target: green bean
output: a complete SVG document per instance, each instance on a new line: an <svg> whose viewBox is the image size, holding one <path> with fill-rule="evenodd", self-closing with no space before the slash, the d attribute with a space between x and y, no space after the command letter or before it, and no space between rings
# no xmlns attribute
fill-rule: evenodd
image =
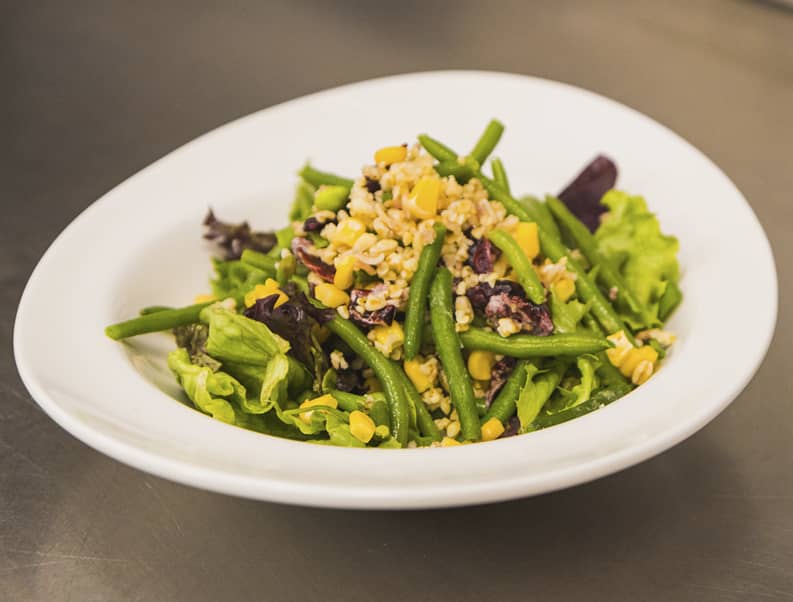
<svg viewBox="0 0 793 602"><path fill-rule="evenodd" d="M506 191L510 192L508 177L502 162L499 158L493 158L491 161L491 167L493 174L493 178L496 183Z"/></svg>
<svg viewBox="0 0 793 602"><path fill-rule="evenodd" d="M427 297L431 282L440 256L446 233L446 228L437 222L434 226L435 236L434 241L423 248L421 252L417 269L411 281L404 325L405 340L404 345L405 357L412 360L421 348L424 319L427 305Z"/></svg>
<svg viewBox="0 0 793 602"><path fill-rule="evenodd" d="M275 275L277 267L277 259L251 249L245 249L242 253L240 259L242 262L256 268L266 272L271 275Z"/></svg>
<svg viewBox="0 0 793 602"><path fill-rule="evenodd" d="M659 301L658 316L661 322L665 322L678 306L682 300L682 293L678 285L671 281L668 282L665 290Z"/></svg>
<svg viewBox="0 0 793 602"><path fill-rule="evenodd" d="M588 353L596 353L611 346L608 340L601 337L589 334L575 333L544 336L538 336L523 334L515 334L508 337L503 337L497 333L479 328L471 328L459 335L464 347L471 350L483 350L522 359L551 356L572 356Z"/></svg>
<svg viewBox="0 0 793 602"><path fill-rule="evenodd" d="M295 196L289 215L290 221L302 221L308 218L311 214L314 201L314 187L301 178L296 189Z"/></svg>
<svg viewBox="0 0 793 602"><path fill-rule="evenodd" d="M428 153L440 162L451 161L457 161L458 157L457 153L456 153L444 144L425 134L422 134L417 137L420 143Z"/></svg>
<svg viewBox="0 0 793 602"><path fill-rule="evenodd" d="M314 204L316 208L321 210L336 211L340 210L346 204L350 192L350 188L346 186L334 185L326 185L319 188L316 192L314 198Z"/></svg>
<svg viewBox="0 0 793 602"><path fill-rule="evenodd" d="M501 202L509 213L515 215L523 221L539 221L532 218L532 214L522 203L518 201L508 192L492 180L478 172L477 177L480 181L488 193L489 198Z"/></svg>
<svg viewBox="0 0 793 602"><path fill-rule="evenodd" d="M590 265L600 267L596 275L605 288L616 288L618 297L632 313L646 320L645 312L641 305L626 284L615 266L599 252L594 237L587 227L573 214L561 200L549 196L546 201L546 205L561 225L569 234L588 261Z"/></svg>
<svg viewBox="0 0 793 602"><path fill-rule="evenodd" d="M340 408L345 411L350 412L357 410L363 410L365 407L365 397L336 389L332 389L329 393L337 401Z"/></svg>
<svg viewBox="0 0 793 602"><path fill-rule="evenodd" d="M397 363L395 367L399 374L402 381L405 393L415 411L415 421L418 429L422 435L430 438L435 441L440 441L442 437L426 405L412 382L401 367Z"/></svg>
<svg viewBox="0 0 793 602"><path fill-rule="evenodd" d="M487 158L492 152L498 143L504 131L504 125L497 120L493 119L489 123L477 142L474 148L471 152L469 156L475 160L482 166Z"/></svg>
<svg viewBox="0 0 793 602"><path fill-rule="evenodd" d="M527 373L526 369L527 363L524 359L517 363L488 410L481 420L481 425L495 417L504 424L516 413L516 401L527 379Z"/></svg>
<svg viewBox="0 0 793 602"><path fill-rule="evenodd" d="M327 327L340 338L372 369L382 385L389 407L393 437L403 446L407 445L410 416L409 402L403 391L401 379L390 360L373 347L365 336L353 323L336 316L327 323Z"/></svg>
<svg viewBox="0 0 793 602"><path fill-rule="evenodd" d="M294 255L289 254L279 260L276 265L276 278L280 286L285 286L294 274L296 267L296 260Z"/></svg>
<svg viewBox="0 0 793 602"><path fill-rule="evenodd" d="M143 316L160 312L175 309L169 306L149 306L140 310L139 315Z"/></svg>
<svg viewBox="0 0 793 602"><path fill-rule="evenodd" d="M488 239L500 249L515 272L521 285L532 302L538 305L545 302L545 290L529 259L512 235L502 230L493 230L487 235Z"/></svg>
<svg viewBox="0 0 793 602"><path fill-rule="evenodd" d="M554 219L545 202L531 196L519 198L519 202L528 210L532 217L532 220L536 222L541 230L551 234L554 238L561 239L561 233Z"/></svg>
<svg viewBox="0 0 793 602"><path fill-rule="evenodd" d="M376 399L372 404L369 411L369 415L375 423L376 426L386 425L390 431L391 425L387 403L382 399Z"/></svg>
<svg viewBox="0 0 793 602"><path fill-rule="evenodd" d="M479 420L471 380L463 360L458 337L455 331L455 322L452 305L452 274L447 268L440 268L433 279L429 297L431 322L437 354L443 367L449 386L451 400L459 415L463 437L468 440L478 440L480 436Z"/></svg>
<svg viewBox="0 0 793 602"><path fill-rule="evenodd" d="M589 413L613 402L630 392L630 387L614 385L594 393L590 399L581 404L554 414L541 414L533 421L529 430L537 430L560 424Z"/></svg>
<svg viewBox="0 0 793 602"><path fill-rule="evenodd" d="M148 314L126 321L109 326L105 330L106 335L112 339L119 340L138 335L168 330L180 326L197 323L202 309L214 302L207 302L176 309L170 309Z"/></svg>
<svg viewBox="0 0 793 602"><path fill-rule="evenodd" d="M442 177L453 176L457 182L463 184L467 182L474 176L474 172L469 165L454 160L452 161L445 161L437 163L434 167L435 171Z"/></svg>
<svg viewBox="0 0 793 602"><path fill-rule="evenodd" d="M283 249L289 249L294 238L295 234L293 226L291 224L276 231L275 232L277 243L267 252L267 256L276 260L280 260Z"/></svg>
<svg viewBox="0 0 793 602"><path fill-rule="evenodd" d="M411 429L409 432L409 437L410 441L414 441L418 447L425 447L431 445L435 440L429 437L425 437L420 435L417 431Z"/></svg>
<svg viewBox="0 0 793 602"><path fill-rule="evenodd" d="M334 186L342 186L348 189L352 188L354 181L350 179L317 170L307 164L301 170L299 174L303 179L316 188L323 185Z"/></svg>

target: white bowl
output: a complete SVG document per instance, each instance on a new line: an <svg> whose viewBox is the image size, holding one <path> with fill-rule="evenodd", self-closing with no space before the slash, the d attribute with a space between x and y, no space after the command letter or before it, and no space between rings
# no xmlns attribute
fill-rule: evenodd
<svg viewBox="0 0 793 602"><path fill-rule="evenodd" d="M166 156L112 190L83 212L54 242L33 273L20 302L13 339L18 367L27 388L45 411L65 429L93 447L129 465L175 481L233 495L306 505L355 508L417 508L490 502L541 493L581 483L628 467L663 451L700 429L730 403L750 380L768 348L776 318L777 284L771 248L757 219L739 191L715 165L683 139L647 117L613 101L574 87L536 78L485 72L430 72L374 80L310 95L245 117L205 135ZM615 158L620 170L619 187L645 196L666 231L680 238L685 300L669 326L680 338L658 374L636 391L597 412L547 430L488 443L451 448L390 451L317 446L261 435L217 422L180 402L180 393L163 359L173 344L165 335L147 335L122 346L104 337L103 328L151 304L188 304L196 293L208 291L209 254L201 239L201 221L209 205L226 220L248 218L256 228L283 226L299 168L308 157L321 169L354 175L378 147L412 140L425 131L463 151L470 147L490 117L500 118L508 127L496 154L505 161L514 191L539 194L558 191L599 151Z"/></svg>

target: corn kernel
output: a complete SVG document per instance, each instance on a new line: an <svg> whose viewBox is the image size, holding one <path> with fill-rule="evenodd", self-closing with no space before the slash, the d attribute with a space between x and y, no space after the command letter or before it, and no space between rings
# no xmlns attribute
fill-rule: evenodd
<svg viewBox="0 0 793 602"><path fill-rule="evenodd" d="M314 292L315 298L328 307L333 308L348 304L350 300L349 295L345 292L332 284L323 282L315 286Z"/></svg>
<svg viewBox="0 0 793 602"><path fill-rule="evenodd" d="M404 332L401 325L395 321L390 326L386 325L377 326L370 331L368 336L373 342L376 348L384 354L388 355L396 348L403 344L404 340Z"/></svg>
<svg viewBox="0 0 793 602"><path fill-rule="evenodd" d="M461 443L455 439L448 437L444 437L440 443L441 447L446 447L457 446L461 445Z"/></svg>
<svg viewBox="0 0 793 602"><path fill-rule="evenodd" d="M483 441L491 441L496 439L501 436L505 429L501 421L497 418L493 417L483 424L481 428L481 436Z"/></svg>
<svg viewBox="0 0 793 602"><path fill-rule="evenodd" d="M513 237L529 259L532 259L539 254L539 241L537 224L533 222L519 222L512 233Z"/></svg>
<svg viewBox="0 0 793 602"><path fill-rule="evenodd" d="M195 304L199 304L211 302L217 300L216 296L212 294L200 294L195 297L194 302Z"/></svg>
<svg viewBox="0 0 793 602"><path fill-rule="evenodd" d="M495 363L495 357L494 353L487 351L475 350L470 353L467 364L469 373L476 380L486 381L491 379L492 368Z"/></svg>
<svg viewBox="0 0 793 602"><path fill-rule="evenodd" d="M404 161L407 156L407 148L404 146L391 146L378 149L375 153L374 156L375 163L389 165L393 163Z"/></svg>
<svg viewBox="0 0 793 602"><path fill-rule="evenodd" d="M638 386L645 383L652 375L654 371L654 364L647 360L642 360L635 368L631 376L632 383Z"/></svg>
<svg viewBox="0 0 793 602"><path fill-rule="evenodd" d="M432 386L432 381L422 368L422 363L418 360L404 360L404 369L407 375L420 394L427 390Z"/></svg>
<svg viewBox="0 0 793 602"><path fill-rule="evenodd" d="M612 365L619 368L628 356L632 349L631 347L615 347L606 350L607 357Z"/></svg>
<svg viewBox="0 0 793 602"><path fill-rule="evenodd" d="M356 258L353 256L345 256L335 263L336 271L333 283L338 289L345 290L352 286L354 282L354 268L357 262Z"/></svg>
<svg viewBox="0 0 793 602"><path fill-rule="evenodd" d="M615 345L614 347L606 350L606 354L609 360L614 366L619 368L626 359L633 347L627 338L623 330L610 334L605 338Z"/></svg>
<svg viewBox="0 0 793 602"><path fill-rule="evenodd" d="M429 219L437 215L438 206L438 202L441 186L441 180L435 177L425 176L420 179L414 187L409 196L407 203L407 208L416 218L423 219Z"/></svg>
<svg viewBox="0 0 793 602"><path fill-rule="evenodd" d="M334 409L338 407L338 402L331 394L326 394L319 397L309 400L304 401L300 406L300 408L309 408L319 406L325 406L334 408ZM312 412L302 412L299 416L303 422L309 424L311 418Z"/></svg>
<svg viewBox="0 0 793 602"><path fill-rule="evenodd" d="M349 426L351 434L357 439L364 443L368 443L372 438L375 432L376 427L374 421L366 414L358 410L355 410L350 413L349 420Z"/></svg>
<svg viewBox="0 0 793 602"><path fill-rule="evenodd" d="M575 291L575 283L572 279L564 277L566 278L562 278L553 285L556 296L563 302L567 302Z"/></svg>
<svg viewBox="0 0 793 602"><path fill-rule="evenodd" d="M651 347L649 345L638 348L632 348L619 367L620 371L626 378L630 378L639 364L644 361L648 361L652 364L654 364L658 357L658 353Z"/></svg>
<svg viewBox="0 0 793 602"><path fill-rule="evenodd" d="M360 220L353 218L348 218L340 223L337 227L333 235L333 242L337 244L343 244L352 247L360 236L366 232L366 226Z"/></svg>
<svg viewBox="0 0 793 602"><path fill-rule="evenodd" d="M246 294L244 300L246 307L250 307L254 305L258 299L264 298L272 295L277 294L278 298L275 303L274 307L278 307L289 300L289 297L280 289L277 281L269 277L264 284L256 285L253 290Z"/></svg>

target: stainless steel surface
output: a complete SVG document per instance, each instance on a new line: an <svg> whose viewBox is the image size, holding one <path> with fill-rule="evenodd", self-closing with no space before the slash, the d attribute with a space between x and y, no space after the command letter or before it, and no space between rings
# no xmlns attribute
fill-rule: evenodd
<svg viewBox="0 0 793 602"><path fill-rule="evenodd" d="M0 594L2 600L482 600L787 600L793 598L793 339L793 236L793 14L761 3L733 2L481 3L351 2L344 5L295 0L276 3L149 3L12 3L0 12L0 173L3 228L0 240ZM712 157L747 196L771 238L780 273L781 307L776 338L758 375L731 408L696 436L661 456L606 479L550 495L510 503L455 510L405 513L320 511L239 500L168 483L105 458L63 432L36 407L20 383L11 356L12 322L22 287L41 253L67 223L103 192L157 158L208 129L255 110L322 88L385 74L452 67L515 71L571 82L618 99L669 125ZM745 297L747 311L727 328L751 328L752 291L751 274L736 274L735 294ZM52 290L52 308L57 311L58 290Z"/></svg>

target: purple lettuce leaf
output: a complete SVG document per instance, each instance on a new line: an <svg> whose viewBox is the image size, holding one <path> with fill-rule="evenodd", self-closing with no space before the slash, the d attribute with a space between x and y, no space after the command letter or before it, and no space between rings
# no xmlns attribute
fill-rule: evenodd
<svg viewBox="0 0 793 602"><path fill-rule="evenodd" d="M559 199L563 201L570 211L593 232L598 228L601 214L606 211L606 207L600 202L606 192L614 188L617 177L617 168L614 162L604 155L597 155L559 195Z"/></svg>
<svg viewBox="0 0 793 602"><path fill-rule="evenodd" d="M317 308L310 303L303 293L299 291L291 283L282 288L289 298L287 302L275 307L278 298L277 294L258 299L254 305L245 310L245 316L263 323L273 332L289 342L291 354L310 369L315 376L323 374L327 366L327 358L315 336L315 329L333 318L336 314L335 310Z"/></svg>
<svg viewBox="0 0 793 602"><path fill-rule="evenodd" d="M276 235L272 232L253 231L247 221L237 224L228 223L217 219L212 210L210 209L203 223L206 229L204 235L205 239L214 241L224 252L224 259L229 260L239 259L244 250L249 249L264 253L273 248L277 241Z"/></svg>

